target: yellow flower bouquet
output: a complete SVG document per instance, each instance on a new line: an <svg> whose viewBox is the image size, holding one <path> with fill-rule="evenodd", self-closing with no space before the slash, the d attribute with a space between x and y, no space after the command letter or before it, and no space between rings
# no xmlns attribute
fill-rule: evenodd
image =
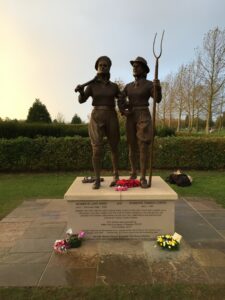
<svg viewBox="0 0 225 300"><path fill-rule="evenodd" d="M180 245L181 236L176 233L173 235L169 235L169 234L157 236L157 244L164 249L173 250L178 250Z"/></svg>

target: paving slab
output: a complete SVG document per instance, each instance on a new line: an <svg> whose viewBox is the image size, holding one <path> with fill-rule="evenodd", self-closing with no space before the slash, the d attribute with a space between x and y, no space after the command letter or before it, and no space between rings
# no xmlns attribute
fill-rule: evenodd
<svg viewBox="0 0 225 300"><path fill-rule="evenodd" d="M220 234L217 232L210 222L207 222L203 217L203 216L194 210L192 208L185 200L179 200L176 206L175 221L175 225L176 231L181 233L184 238L188 241L192 242L207 241L211 241L212 243L218 241L224 241Z"/></svg>
<svg viewBox="0 0 225 300"><path fill-rule="evenodd" d="M91 286L95 285L97 268L98 263L98 259L97 255L85 257L87 256L77 254L74 250L73 252L62 254L57 254L53 253L49 262L45 270L42 275L38 285L41 286L68 286L72 287L83 286Z"/></svg>
<svg viewBox="0 0 225 300"><path fill-rule="evenodd" d="M32 263L39 264L47 264L50 258L51 254L51 252L49 253L37 253L33 252L31 253L26 253L26 255L23 254L25 253L8 253L2 257L0 257L0 263L3 264L28 264Z"/></svg>
<svg viewBox="0 0 225 300"><path fill-rule="evenodd" d="M213 211L201 212L201 215L212 225L218 230L225 230L225 213L224 209L223 211L219 210L221 211Z"/></svg>
<svg viewBox="0 0 225 300"><path fill-rule="evenodd" d="M37 286L39 279L45 268L46 264L27 264L21 263L23 264L1 264L0 267L0 286L7 286L5 287L12 286Z"/></svg>
<svg viewBox="0 0 225 300"><path fill-rule="evenodd" d="M153 262L158 262L163 263L169 261L178 261L182 263L183 262L192 255L192 249L189 244L183 238L180 246L180 250L178 251L169 251L157 246L155 242L155 241L143 241L144 255L147 257L150 264Z"/></svg>
<svg viewBox="0 0 225 300"><path fill-rule="evenodd" d="M67 225L67 210L66 201L62 199L41 199L26 201L14 211L0 222L0 238L2 242L0 246L0 286L63 286L74 287L119 284L137 284L172 283L176 282L185 283L201 283L218 284L225 283L225 210L211 199L185 198L176 201L176 231L183 236L179 251L170 252L159 248L154 241L119 240L103 241L85 240L80 248L71 249L65 254L57 254L53 252L53 244L56 239L64 238Z"/></svg>
<svg viewBox="0 0 225 300"><path fill-rule="evenodd" d="M224 284L225 282L225 268L223 267L205 267L204 269L207 273L209 279L209 283L212 284ZM224 296L223 300L225 298Z"/></svg>
<svg viewBox="0 0 225 300"><path fill-rule="evenodd" d="M221 235L225 238L225 230L218 230Z"/></svg>
<svg viewBox="0 0 225 300"><path fill-rule="evenodd" d="M21 204L21 206L20 206L11 212L8 216L9 217L16 217L33 218L39 216L43 209L47 204L48 203L38 203L34 200L29 203L29 201L26 201Z"/></svg>
<svg viewBox="0 0 225 300"><path fill-rule="evenodd" d="M193 255L196 261L198 261L199 264L204 267L224 267L225 269L225 253L216 249L193 249Z"/></svg>
<svg viewBox="0 0 225 300"><path fill-rule="evenodd" d="M27 228L30 226L31 222L18 222L20 223L12 222L13 223L9 222L10 223L4 222L0 222L0 235L1 247L4 248L12 247L17 241L20 237L22 237Z"/></svg>
<svg viewBox="0 0 225 300"><path fill-rule="evenodd" d="M58 239L62 237L65 233L65 231L67 224L64 222L60 223L52 223L48 224L44 223L42 224L38 223L34 224L28 228L24 231L24 237L26 237L28 239L36 238L38 239L42 238L48 239L46 238L54 239Z"/></svg>
<svg viewBox="0 0 225 300"><path fill-rule="evenodd" d="M11 248L12 247L0 247L0 259L4 258L9 252Z"/></svg>
<svg viewBox="0 0 225 300"><path fill-rule="evenodd" d="M121 284L119 285L128 284L152 284L152 277L151 270L149 267L148 262L146 258L142 256L113 255L104 255L100 257L100 262L98 267L97 280L97 284L110 285Z"/></svg>
<svg viewBox="0 0 225 300"><path fill-rule="evenodd" d="M70 249L69 252L70 253L73 255L82 255L88 257L92 257L99 254L100 243L98 241L88 240L84 240L81 247L77 248Z"/></svg>
<svg viewBox="0 0 225 300"><path fill-rule="evenodd" d="M224 252L225 250L225 241L221 240L209 240L211 241L205 240L196 241L198 240L194 241L190 241L189 244L192 248L193 249L212 249L219 250Z"/></svg>
<svg viewBox="0 0 225 300"><path fill-rule="evenodd" d="M173 259L166 261L161 261L153 262L151 265L153 280L154 283L164 283L168 284L177 283L205 283L209 282L208 276L204 269L199 266L198 262L191 256L181 262Z"/></svg>
<svg viewBox="0 0 225 300"><path fill-rule="evenodd" d="M134 241L130 240L131 241L122 240L120 241L116 240L112 241L108 240L110 241L101 241L101 243L99 243L99 253L102 255L144 255L143 241L139 241L135 240Z"/></svg>
<svg viewBox="0 0 225 300"><path fill-rule="evenodd" d="M11 247L10 253L22 253L37 252L41 252L43 253L48 252L52 252L53 246L53 244L55 240L54 238L48 239L30 239L22 238L24 239L19 239L12 248Z"/></svg>
<svg viewBox="0 0 225 300"><path fill-rule="evenodd" d="M32 222L34 218L32 217L22 217L16 216L18 217L12 217L8 215L9 216L6 216L3 220L2 218L1 223L15 223L20 224L18 223L23 223L27 222L30 223Z"/></svg>
<svg viewBox="0 0 225 300"><path fill-rule="evenodd" d="M190 197L185 197L185 198L192 207L199 211L211 211L211 210L215 211L219 210L224 211L224 209L221 204L216 203L214 199L210 198L191 197Z"/></svg>

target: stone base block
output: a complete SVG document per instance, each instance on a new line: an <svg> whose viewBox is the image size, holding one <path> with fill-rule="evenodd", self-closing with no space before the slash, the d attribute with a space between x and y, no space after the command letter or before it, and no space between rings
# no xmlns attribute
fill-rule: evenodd
<svg viewBox="0 0 225 300"><path fill-rule="evenodd" d="M175 202L178 198L176 193L158 176L153 176L152 181L152 187L148 189L136 188L132 188L127 191L117 191L109 186L112 179L109 177L105 177L100 190L92 190L92 184L82 184L82 177L77 177L67 192L64 197L67 201L68 207L68 228L72 228L73 232L86 231L86 239L94 239L98 240L103 239L134 239L138 240L155 239L156 236L162 234L173 234L175 230L174 226L175 218Z"/></svg>

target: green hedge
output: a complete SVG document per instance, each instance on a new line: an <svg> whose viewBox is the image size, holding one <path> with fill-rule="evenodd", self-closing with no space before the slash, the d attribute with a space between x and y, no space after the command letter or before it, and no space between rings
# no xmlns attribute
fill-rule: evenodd
<svg viewBox="0 0 225 300"><path fill-rule="evenodd" d="M213 138L205 137L207 138L199 137L172 137L170 138L161 138L155 139L155 144L156 152L154 164L155 168L171 168L194 169L225 169L225 138Z"/></svg>
<svg viewBox="0 0 225 300"><path fill-rule="evenodd" d="M19 137L24 137L35 138L39 136L56 137L75 136L88 137L88 128L87 124L49 124L37 123L5 122L0 122L0 138L13 139Z"/></svg>
<svg viewBox="0 0 225 300"><path fill-rule="evenodd" d="M0 138L13 139L19 137L24 137L35 138L43 136L48 137L66 137L68 136L73 137L75 136L88 137L88 124L58 124L32 123L9 121L5 121L0 123ZM175 135L175 129L167 127L156 127L156 135L162 137ZM125 136L125 128L124 124L120 124L120 132L121 136Z"/></svg>
<svg viewBox="0 0 225 300"><path fill-rule="evenodd" d="M91 156L92 151L89 138L71 137L62 138L46 137L42 137L34 139L26 138L20 138L8 140L6 139L0 139L0 171L57 171L61 170L64 171L83 170L92 169ZM174 169L178 168L185 169L225 169L225 138L194 138L168 137L166 138L155 138L154 161L154 168L165 168ZM129 169L127 146L125 138L122 138L119 146L120 160L120 169ZM101 166L105 169L111 169L111 163L109 147L106 141L103 150L104 155Z"/></svg>

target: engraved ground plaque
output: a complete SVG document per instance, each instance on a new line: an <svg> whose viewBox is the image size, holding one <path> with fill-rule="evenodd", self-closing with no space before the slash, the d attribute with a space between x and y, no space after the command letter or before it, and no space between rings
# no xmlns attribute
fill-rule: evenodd
<svg viewBox="0 0 225 300"><path fill-rule="evenodd" d="M175 213L174 208L175 200L177 200L177 194L158 176L153 176L151 189L132 188L127 191L117 191L109 187L111 177L106 178L99 190L92 190L92 184L84 184L81 182L82 178L78 176L65 195L68 205L68 228L72 228L74 233L82 230L86 232L86 238L91 239L154 239L157 235L166 233L173 234L175 230L174 225Z"/></svg>

